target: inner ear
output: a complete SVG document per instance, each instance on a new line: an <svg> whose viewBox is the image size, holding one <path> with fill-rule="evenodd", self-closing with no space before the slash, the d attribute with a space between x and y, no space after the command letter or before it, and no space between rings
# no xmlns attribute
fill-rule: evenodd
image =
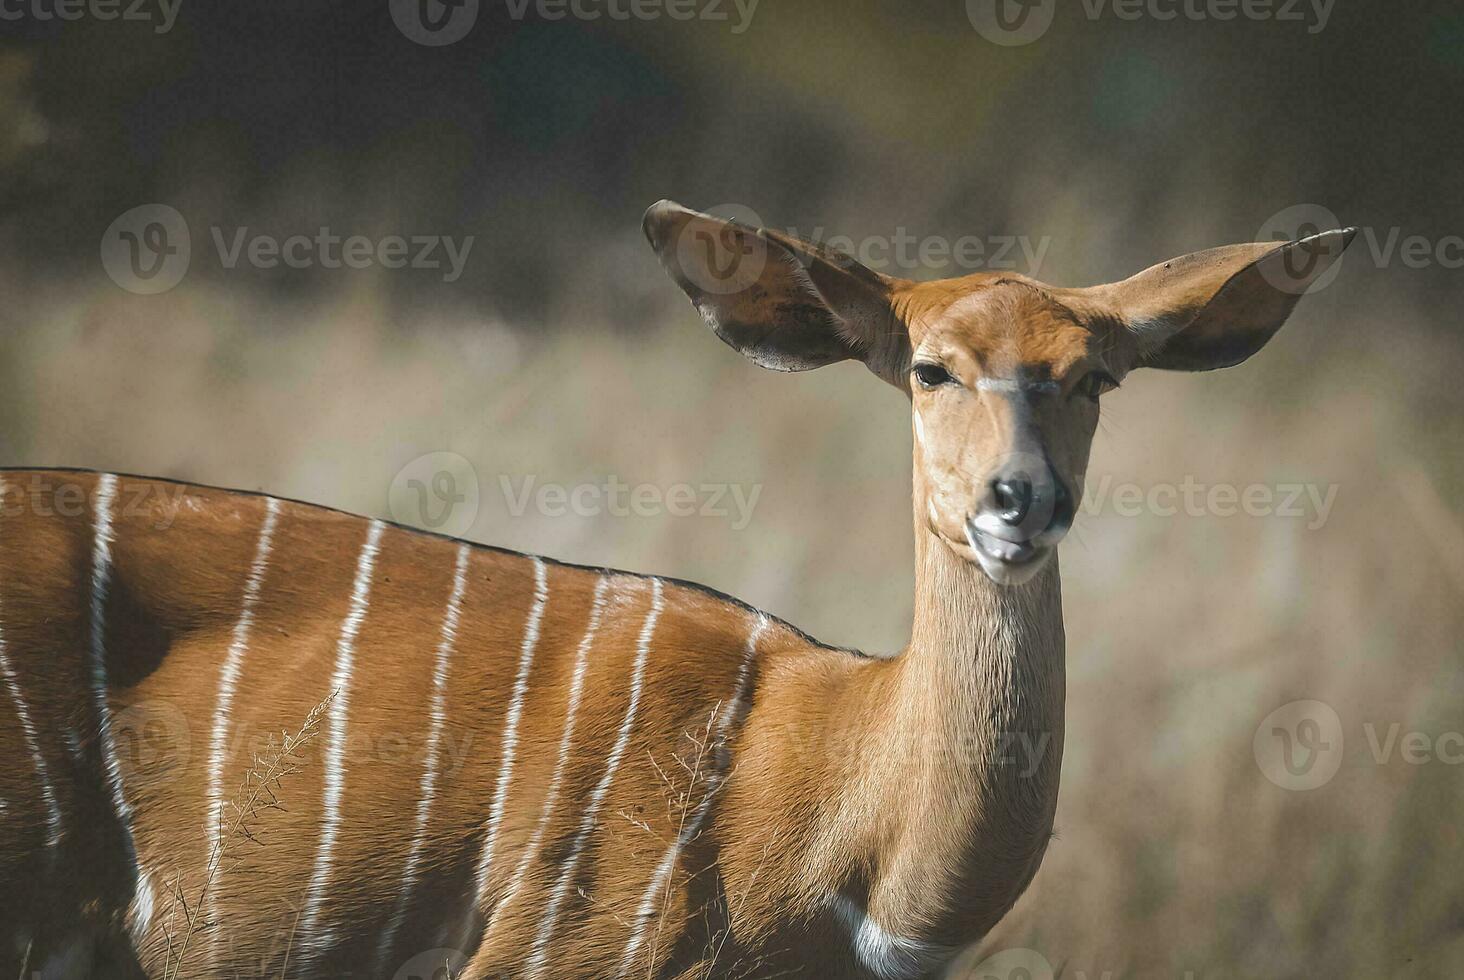
<svg viewBox="0 0 1464 980"><path fill-rule="evenodd" d="M1279 330L1306 291L1334 265L1355 235L1355 228L1328 232L1292 243L1267 242L1229 246L1183 256L1155 266L1121 282L1066 292L1092 308L1095 318L1122 324L1129 332L1137 352L1135 365L1187 371L1210 370L1239 364L1260 350Z"/></svg>
<svg viewBox="0 0 1464 980"><path fill-rule="evenodd" d="M875 273L843 253L770 230L753 228L662 201L646 212L644 231L665 268L690 299L705 321L721 339L759 365L779 371L802 371L849 359L859 359L889 383L904 386L899 351L908 348L908 334L895 319L889 298L895 281Z"/></svg>

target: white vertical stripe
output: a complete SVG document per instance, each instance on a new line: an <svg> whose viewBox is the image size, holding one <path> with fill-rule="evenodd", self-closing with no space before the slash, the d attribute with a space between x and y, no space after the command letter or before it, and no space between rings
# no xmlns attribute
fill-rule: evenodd
<svg viewBox="0 0 1464 980"><path fill-rule="evenodd" d="M260 591L269 560L280 504L276 498L265 499L266 512L259 531L254 557L244 587L240 613L222 666L212 731L208 775L208 789L205 837L210 843L209 870L213 871L222 823L222 775L229 731L230 713L243 661L247 651Z"/></svg>
<svg viewBox="0 0 1464 980"><path fill-rule="evenodd" d="M92 696L97 719L98 746L115 812L122 829L127 861L132 866L134 881L138 872L137 857L131 829L131 811L123 793L120 767L113 738L108 690L105 636L105 608L111 578L112 510L116 489L116 477L112 474L100 474L95 488L90 619L90 649Z"/></svg>
<svg viewBox="0 0 1464 980"><path fill-rule="evenodd" d="M156 906L154 889L151 876L140 871L133 898L129 907L127 922L128 935L136 947L142 945L152 921Z"/></svg>
<svg viewBox="0 0 1464 980"><path fill-rule="evenodd" d="M626 975L647 936L647 929L656 908L656 901L667 882L682 850L699 835L716 795L724 785L729 773L727 768L708 772L705 793L690 817L679 830L677 839L669 848L653 875L635 916L633 933L625 949L617 971L621 975ZM747 640L732 696L722 704L713 727L712 756L715 760L721 752L732 724L742 712L748 693L758 642L767 627L767 617L759 616L757 625Z"/></svg>
<svg viewBox="0 0 1464 980"><path fill-rule="evenodd" d="M319 926L320 913L331 880L334 849L341 819L340 804L343 789L345 754L355 642L367 612L375 562L384 525L380 521L372 520L365 543L359 555L349 610L342 624L331 688L333 695L328 714L327 746L323 762L324 780L322 828L298 934L312 954L318 956L332 947L333 929Z"/></svg>
<svg viewBox="0 0 1464 980"><path fill-rule="evenodd" d="M223 766L227 750L232 706L255 618L255 610L270 557L280 506L279 500L268 496L265 500L266 511L258 535L255 552L244 586L239 617L236 622L221 670L211 737L204 835L209 844L204 875L206 881L218 874L223 853ZM210 942L210 961L218 952L217 942ZM215 939L222 937L219 929L210 932Z"/></svg>
<svg viewBox="0 0 1464 980"><path fill-rule="evenodd" d="M546 564L538 557L534 557L535 592L523 639L517 674L507 714L497 783L488 818L483 848L475 874L477 902L481 904L487 892L488 878L496 846L496 839L503 815L514 766L518 739L518 728L538 639L543 614L548 597Z"/></svg>
<svg viewBox="0 0 1464 980"><path fill-rule="evenodd" d="M450 662L460 621L461 605L466 590L470 545L459 544L452 587L444 618L434 666L431 718L425 763L417 804L415 833L410 847L396 904L378 947L376 976L385 976L382 966L391 949L402 924L407 906L418 881L420 856L426 841L428 822L435 793L441 734L445 723L445 698Z"/></svg>
<svg viewBox="0 0 1464 980"><path fill-rule="evenodd" d="M597 578L588 626L578 648L568 699L565 724L560 743L557 763L537 826L514 871L508 891L499 908L506 906L521 887L524 877L546 834L565 776L593 640L599 628L607 596L608 580L602 575Z"/></svg>
<svg viewBox="0 0 1464 980"><path fill-rule="evenodd" d="M47 847L54 848L58 845L62 834L62 816L44 757L40 750L39 737L6 649L3 630L3 608L0 608L0 676L15 707L26 746L35 769L40 795L47 812ZM4 500L5 488L4 481L0 478L0 503Z"/></svg>
<svg viewBox="0 0 1464 980"><path fill-rule="evenodd" d="M607 761L605 771L588 800L579 829L548 904L538 933L533 943L524 976L532 978L544 967L548 953L548 945L557 923L558 913L574 881L583 851L596 825L600 811L631 737L642 692L645 669L655 628L663 606L663 587L660 579L654 577L651 606L641 631L632 675L629 702L616 742Z"/></svg>

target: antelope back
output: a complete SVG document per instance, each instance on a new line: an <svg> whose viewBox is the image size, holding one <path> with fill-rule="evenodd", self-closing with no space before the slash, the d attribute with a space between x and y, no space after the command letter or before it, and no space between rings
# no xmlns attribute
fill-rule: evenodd
<svg viewBox="0 0 1464 980"><path fill-rule="evenodd" d="M700 914L708 940L725 927L713 866L716 805L762 675L810 646L796 631L716 594L678 582L566 565L462 543L294 502L158 481L57 471L0 473L5 505L0 514L0 741L15 764L0 770L4 831L0 836L0 880L35 883L34 893L0 892L0 973L14 948L34 966L81 955L125 955L129 943L146 972L159 976L180 955L199 972L278 975L286 961L302 977L348 970L389 977L414 955L449 948L474 975L602 970L609 951L631 963L670 956L684 920Z"/></svg>

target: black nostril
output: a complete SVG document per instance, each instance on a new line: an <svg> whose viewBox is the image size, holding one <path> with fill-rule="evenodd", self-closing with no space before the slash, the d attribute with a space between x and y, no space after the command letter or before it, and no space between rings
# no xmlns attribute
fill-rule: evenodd
<svg viewBox="0 0 1464 980"><path fill-rule="evenodd" d="M1022 476L1000 477L992 483L993 496L1000 520L1009 526L1021 525L1031 507L1034 495L1034 491L1031 481Z"/></svg>

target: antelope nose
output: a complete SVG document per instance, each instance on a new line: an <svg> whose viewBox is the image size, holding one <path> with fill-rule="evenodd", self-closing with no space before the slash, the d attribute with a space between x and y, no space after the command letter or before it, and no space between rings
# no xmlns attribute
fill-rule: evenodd
<svg viewBox="0 0 1464 980"><path fill-rule="evenodd" d="M991 485L993 501L997 516L1002 523L1010 527L1016 527L1024 521L1031 508L1034 497L1034 488L1032 482L1023 475L1007 475L996 478Z"/></svg>
<svg viewBox="0 0 1464 980"><path fill-rule="evenodd" d="M1072 524L1075 508L1069 489L1050 467L1036 468L1005 467L990 480L985 496L972 519L975 526L982 532L1009 542L1032 542L1040 537L1050 544L1061 538Z"/></svg>

